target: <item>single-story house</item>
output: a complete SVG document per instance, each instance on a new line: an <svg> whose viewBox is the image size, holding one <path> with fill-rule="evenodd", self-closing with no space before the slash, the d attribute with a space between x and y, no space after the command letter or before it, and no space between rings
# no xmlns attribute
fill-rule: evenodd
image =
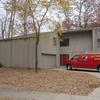
<svg viewBox="0 0 100 100"><path fill-rule="evenodd" d="M42 68L48 68L61 67L59 66L63 65L63 59L66 58L66 59L73 55L77 53L90 53L94 52L96 53L100 51L100 28L95 28L93 29L86 29L72 30L64 31L63 36L64 37L63 40L59 39L59 38L56 32L41 33L40 37L39 50L38 48L39 63L39 67ZM11 67L19 67L34 68L35 64L35 41L36 39L35 34L28 34L30 35L14 37L13 38L0 40L0 61L4 66Z"/></svg>

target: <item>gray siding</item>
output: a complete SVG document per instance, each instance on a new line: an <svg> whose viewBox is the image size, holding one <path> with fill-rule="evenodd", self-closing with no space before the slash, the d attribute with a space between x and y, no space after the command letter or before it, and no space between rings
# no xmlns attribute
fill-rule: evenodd
<svg viewBox="0 0 100 100"><path fill-rule="evenodd" d="M22 40L14 40L12 43L12 64L11 65L15 67L34 67L35 57L34 53L35 54L34 50L35 46L35 45L32 38L28 39Z"/></svg>
<svg viewBox="0 0 100 100"><path fill-rule="evenodd" d="M68 54L73 53L79 53L87 51L88 52L92 52L93 48L92 36L92 32L88 32L90 33L68 33L64 36L67 38L69 38L69 47L61 47L60 51L62 55L63 54L67 54L68 52Z"/></svg>
<svg viewBox="0 0 100 100"><path fill-rule="evenodd" d="M11 50L10 52L11 49L10 48L11 42L9 40L8 42L6 41L2 42L4 41L0 42L0 62L6 66L6 65L10 65L10 59L9 59L11 55L10 54Z"/></svg>
<svg viewBox="0 0 100 100"><path fill-rule="evenodd" d="M48 34L44 36L43 34L41 37L41 38L39 46L40 53L39 54L39 66L43 68L53 68L57 66L57 60L56 62L57 57L56 59L57 50L58 46L54 46L53 43L53 38L57 36L56 35L55 33L51 34Z"/></svg>
<svg viewBox="0 0 100 100"><path fill-rule="evenodd" d="M29 38L19 38L15 39L1 40L0 43L0 61L4 66L11 67L19 67L34 68L35 66L35 39L36 41L35 37L34 39L31 37L27 37ZM53 46L53 38L55 35L56 34L51 35L53 34L43 34L45 35L41 35L40 40L38 52L39 64L39 68L48 68L55 67L56 65L56 56L57 46ZM43 55L41 54L45 53L45 55Z"/></svg>
<svg viewBox="0 0 100 100"><path fill-rule="evenodd" d="M42 58L40 62L38 63L40 63L42 68L52 68L56 67L56 55L46 54L42 54L41 57Z"/></svg>
<svg viewBox="0 0 100 100"><path fill-rule="evenodd" d="M34 44L33 39L19 39L17 40L12 40L4 41L0 42L0 61L4 66L13 67L33 67L34 65L35 60L34 51Z"/></svg>
<svg viewBox="0 0 100 100"><path fill-rule="evenodd" d="M57 52L57 46L54 46L53 43L53 38L56 37L56 34L48 34L50 35L46 34L48 35L42 35L41 38L39 46L39 48L42 54L43 53L52 54L56 54Z"/></svg>

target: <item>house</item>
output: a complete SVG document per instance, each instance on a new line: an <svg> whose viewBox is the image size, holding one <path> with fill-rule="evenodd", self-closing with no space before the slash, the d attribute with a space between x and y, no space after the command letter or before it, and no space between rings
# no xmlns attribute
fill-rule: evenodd
<svg viewBox="0 0 100 100"><path fill-rule="evenodd" d="M39 67L42 68L49 68L60 67L60 65L63 65L63 60L64 58L68 59L71 55L72 56L77 53L98 52L99 52L100 48L100 28L96 28L94 29L86 29L72 30L64 31L64 36L63 40L60 40L56 32L41 33L40 37L39 50L38 48L39 63ZM35 65L35 41L36 39L35 34L30 35L14 37L9 39L0 40L0 61L4 66L11 67L20 67L33 68Z"/></svg>
<svg viewBox="0 0 100 100"><path fill-rule="evenodd" d="M85 29L73 30L69 30L64 32L64 41L61 41L60 44L60 50L61 60L61 64L63 64L63 59L67 57L68 59L68 55L70 57L74 55L74 54L81 53L100 53L100 28L96 28L92 29Z"/></svg>

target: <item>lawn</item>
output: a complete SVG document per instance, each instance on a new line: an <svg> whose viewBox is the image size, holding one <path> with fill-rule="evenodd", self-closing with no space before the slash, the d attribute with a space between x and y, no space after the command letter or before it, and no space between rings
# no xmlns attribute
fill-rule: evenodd
<svg viewBox="0 0 100 100"><path fill-rule="evenodd" d="M93 91L96 88L100 87L100 79L92 75L77 72L69 71L70 72L66 71L52 70L43 70L43 69L38 71L38 73L35 73L33 69L26 69L4 68L0 68L0 88L4 89L5 88L9 89L24 90L38 91L43 92L61 93L63 93L75 95L87 95Z"/></svg>

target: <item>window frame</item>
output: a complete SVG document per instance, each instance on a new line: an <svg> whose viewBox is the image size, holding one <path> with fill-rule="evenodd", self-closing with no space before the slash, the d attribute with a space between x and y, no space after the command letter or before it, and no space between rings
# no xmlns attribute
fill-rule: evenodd
<svg viewBox="0 0 100 100"><path fill-rule="evenodd" d="M84 61L88 61L89 57L90 56L83 56L82 59Z"/></svg>
<svg viewBox="0 0 100 100"><path fill-rule="evenodd" d="M69 47L70 43L70 39L68 38L66 38L61 41L60 42L60 47Z"/></svg>
<svg viewBox="0 0 100 100"><path fill-rule="evenodd" d="M99 49L100 45L100 38L98 38L97 41L97 46Z"/></svg>
<svg viewBox="0 0 100 100"><path fill-rule="evenodd" d="M57 38L55 37L53 37L53 46L57 46Z"/></svg>
<svg viewBox="0 0 100 100"><path fill-rule="evenodd" d="M79 60L80 58L80 56L78 55L76 55L72 57L71 60ZM77 59L74 57L79 57Z"/></svg>

